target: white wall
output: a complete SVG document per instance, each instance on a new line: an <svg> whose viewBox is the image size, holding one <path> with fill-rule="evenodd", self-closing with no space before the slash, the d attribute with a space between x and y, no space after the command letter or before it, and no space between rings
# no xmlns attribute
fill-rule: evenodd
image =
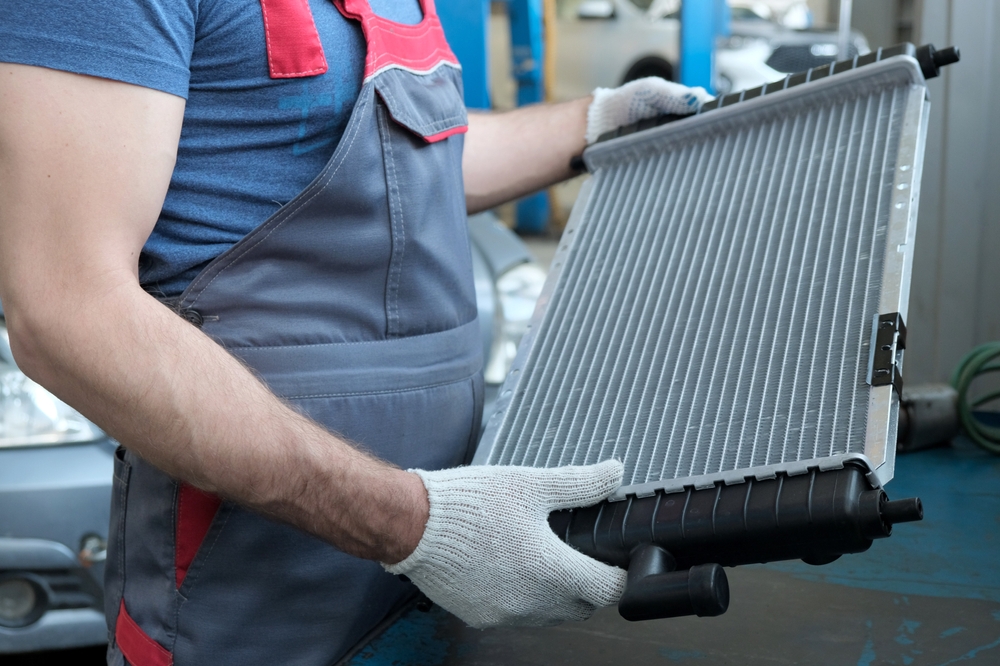
<svg viewBox="0 0 1000 666"><path fill-rule="evenodd" d="M866 36L872 48L892 46L898 42L897 33L897 19L899 0L855 0L852 4L852 27L863 32Z"/></svg>
<svg viewBox="0 0 1000 666"><path fill-rule="evenodd" d="M995 0L923 0L919 15L918 41L942 47L954 44L962 49L962 62L944 69L943 76L929 82L932 107L922 187L909 314L905 373L908 382L945 381L963 354L978 343L1000 339L1000 38L1000 3Z"/></svg>

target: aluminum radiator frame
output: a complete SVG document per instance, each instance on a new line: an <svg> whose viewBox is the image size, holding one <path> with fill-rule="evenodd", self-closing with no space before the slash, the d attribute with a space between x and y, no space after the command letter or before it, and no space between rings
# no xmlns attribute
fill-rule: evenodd
<svg viewBox="0 0 1000 666"><path fill-rule="evenodd" d="M818 96L876 82L906 89L892 188L897 200L888 208L888 222L882 262L881 293L877 309L878 314L899 313L904 320L906 316L921 171L929 108L923 74L916 60L908 56L897 56L802 85L774 92L654 128L596 144L587 149L583 157L593 176L582 187L530 324L507 379L501 387L496 411L487 426L472 464L531 464L507 454L498 440L515 412L510 410L516 396L524 391L525 368L531 361L536 341L544 327L554 293L563 286L564 269L573 253L590 208L590 200L608 166L631 159L734 121L750 116L780 113L782 108ZM733 484L752 478L761 480L775 477L777 473L803 474L812 469L839 469L851 461L867 468L869 480L876 488L889 481L893 475L895 433L899 402L892 384L871 387L868 403L867 428L863 451L844 451L824 457L794 460L678 478L667 478L624 485L610 499L650 495L658 491L679 492L688 487L707 488L718 482ZM892 341L896 375L902 367L902 339ZM877 320L873 322L869 358L864 359L870 376Z"/></svg>
<svg viewBox="0 0 1000 666"><path fill-rule="evenodd" d="M548 523L560 538L583 553L607 563L629 569L626 587L618 611L629 621L686 615L713 616L726 612L729 602L728 582L722 567L799 558L814 565L829 563L844 554L867 551L874 539L890 536L893 524L922 519L922 504L915 498L890 502L882 487L893 475L906 318L921 175L929 109L925 79L938 75L939 67L959 61L958 49L952 48L937 52L931 44L918 48L906 43L788 77L781 82L726 96L703 106L699 114L689 117L659 117L611 132L586 150L581 159L593 175L580 192L529 327L497 401L497 409L487 425L472 464L500 464L548 467L566 464L588 464L612 457L624 458L626 481L608 500L590 507L552 513ZM713 226L703 253L675 270L675 276L699 274L693 294L676 301L673 286L669 295L655 291L654 278L649 276L649 265L655 257L658 270L667 252L669 231L662 231L668 209L658 189L683 191L683 184L671 190L674 184L666 175L675 173L685 184L690 173L673 163L673 171L664 167L664 155L690 150L693 154L714 135L729 137L748 128L748 135L758 129L757 148L768 122L772 128L791 118L796 122L812 112L815 133L812 145L807 142L804 129L797 148L785 148L783 173L793 172L792 185L798 181L803 162L812 161L823 112L841 102L841 132L849 101L855 105L844 148L838 138L832 148L828 145L834 111L827 113L826 137L819 155L820 170L810 182L808 169L801 181L800 210L792 215L792 194L783 195L784 175L774 200L788 199L784 225L794 216L790 256L799 262L800 273L772 262L770 277L772 286L782 280L797 280L795 290L802 289L810 231L805 232L800 255L794 255L799 226L809 228L817 222L831 225L830 246L836 245L834 232L843 227L840 271L834 278L835 303L832 313L837 314L846 266L868 262L863 293L855 294L861 270L855 266L848 298L850 302L846 319L797 321L790 314L787 326L798 324L800 344L810 335L810 327L841 327L844 368L839 371L833 402L840 400L845 375L851 388L852 410L860 405L867 407L862 421L852 411L845 430L837 431L837 406L834 410L834 424L821 431L825 388L819 388L820 406L808 411L808 392L812 386L812 369L806 383L807 394L799 414L793 414L794 399L787 399L785 421L777 419L782 398L780 379L776 397L767 395L767 379L763 383L764 396L746 396L741 413L739 402L724 403L726 378L722 390L712 394L717 366L712 366L707 391L700 391L705 364L700 365L693 391L697 399L668 401L675 384L682 383L681 393L688 390L687 373L682 380L660 371L653 398L647 400L650 379L645 379L637 406L631 402L642 372L651 377L656 367L669 368L668 351L674 350L674 363L688 362L688 375L695 362L678 354L688 338L695 309L702 308L694 338L697 342L708 309L716 308L709 317L711 331L726 292L730 294L721 328L727 329L734 293L742 289L743 308L750 289L749 268L738 286L739 268L734 272L727 291L711 277L698 302L701 275L718 273L718 264L708 250L716 233ZM860 211L852 223L863 162L852 173L853 188L845 220L838 203L833 218L805 216L806 189L812 188L814 206L821 188L824 159L836 166L842 149L848 152L856 144L857 160L867 149L869 158ZM756 439L766 418L758 414L749 459L756 464L739 464L749 457L737 451L727 462L730 428L726 426L721 455L713 451L719 419L729 415L729 425L741 417L752 418L751 401L757 398L761 411L767 399L774 401L771 422L765 427L772 433L786 426L788 432L799 431L799 443L794 456L787 455L788 444L780 446L780 459L772 460L770 438L761 464ZM729 192L729 211L724 215L722 202L716 205L713 222L702 208L703 217L670 211L670 229L696 225L716 225L721 215L723 229L744 227L743 251L752 232L747 229L756 224L754 254L768 217L760 211L744 217L742 203L734 223L729 216L738 189L735 184ZM660 445L658 429L648 452L645 447L650 429L637 430L639 420L659 418L660 426L686 409L688 421L673 454L675 425L671 425L661 468L641 460L642 455L652 457ZM602 246L595 230L614 228L616 215L624 220L625 203L605 220L593 208L615 196L615 205L638 195L642 207L632 206L626 231L612 231L609 237L619 243L610 259L593 250ZM613 336L602 345L587 345L567 362L561 355L562 348L590 332L566 312L584 312L592 330L613 327ZM724 182L725 193L737 151L734 147L730 163L712 155L707 161L719 169L700 172L698 185L704 193L703 181ZM647 341L657 332L636 335L655 321L672 331L667 351L660 353L663 337L658 337L652 354ZM626 239L628 232L641 228L649 199L656 199L660 217L649 215L642 240ZM591 418L592 396L601 391L617 393L609 414L605 414L606 399ZM630 285L622 298L615 287L610 302L605 298L613 282L625 282L626 269L633 279L639 274L638 287ZM665 309L658 320L659 302L648 316L649 301L664 298L675 304L672 320ZM880 96L873 117L870 97L866 103L860 133L855 126L863 95ZM815 440L811 456L802 454L802 442L809 417ZM575 361L601 367L594 382L589 370L582 383ZM588 349L612 357L614 365L609 375L604 358L581 358ZM849 167L845 156L839 172L841 180L839 195L842 199ZM605 282L591 292L573 293L574 285L588 285L600 279ZM750 164L758 169L758 195L765 170L755 151ZM815 269L806 285L806 302L810 302L817 283ZM730 399L739 393L747 351L743 352L736 388L730 390ZM627 376L632 380L628 401L622 409L620 399ZM766 370L771 373L778 323L772 327L772 346ZM735 180L739 182L750 140L746 139ZM826 368L830 367L834 332L828 332ZM700 407L703 411L698 428L690 427L692 413ZM630 457L632 436L641 432L639 451ZM856 226L855 254L849 257L851 224ZM651 177L649 165L630 167L646 158L658 161ZM757 360L768 329L758 328ZM704 444L703 427L707 420L712 427L707 450ZM738 231L733 231L726 258L733 256ZM819 450L824 434L831 440L828 455ZM637 321L633 316L641 296L647 300ZM883 124L886 91L891 91L888 118ZM835 256L833 250L827 250L826 280ZM558 419L574 405L569 427ZM669 384L668 397L657 400L661 383ZM716 400L715 416L705 417L706 405ZM679 326L683 329L680 345L675 350L673 337ZM882 170L875 169L878 145L882 145ZM668 471L668 456L677 454L672 476ZM738 335L739 319L729 339L745 343ZM876 192L874 208L868 218L870 192ZM868 238L872 250L865 256L861 239ZM685 451L688 455L688 473L680 473ZM778 206L775 202L770 224L777 226ZM629 321L620 338L617 331L621 319ZM714 344L722 348L726 341L718 331ZM743 199L750 191L750 176L745 177ZM679 242L671 246L669 263L674 261ZM657 249L645 250L643 244L651 237ZM781 152L766 147L763 160ZM744 330L749 341L754 314ZM671 284L665 271L657 276L667 285ZM827 202L835 184L826 182ZM852 309L860 300L862 319ZM577 426L575 418L583 412L584 424ZM877 294L872 286L873 275L878 275ZM531 428L528 439L521 436L530 422ZM638 361L633 361L635 348L641 348ZM756 359L748 376L756 376ZM800 419L798 428L792 428L793 417ZM780 321L784 297L775 318ZM700 461L703 473L692 472ZM701 249L701 231L694 249ZM778 255L785 240L782 234L778 247ZM589 308L596 301L603 310ZM703 353L713 344L705 341ZM738 449L743 446L741 427ZM769 248L760 263L764 267ZM823 241L817 233L816 247ZM575 264L579 252L585 257ZM620 371L621 358L628 358ZM682 255L689 249L685 240ZM624 432L628 441L621 447ZM699 170L704 156L695 164ZM548 361L558 355L554 366ZM871 134L866 133L873 118ZM710 469L717 457L719 465ZM730 264L723 264L726 275ZM780 366L776 375L783 377Z"/></svg>

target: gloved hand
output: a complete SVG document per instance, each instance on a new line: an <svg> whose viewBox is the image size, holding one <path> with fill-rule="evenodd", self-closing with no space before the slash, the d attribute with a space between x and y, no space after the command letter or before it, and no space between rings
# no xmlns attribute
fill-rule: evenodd
<svg viewBox="0 0 1000 666"><path fill-rule="evenodd" d="M597 465L542 469L507 466L471 466L431 472L412 470L422 478L428 494L430 513L421 541L409 557L395 565L383 565L390 573L407 575L427 597L475 628L508 625L547 626L570 620L586 620L596 608L617 603L625 587L626 571L591 559L562 542L551 530L546 519L552 510L592 505L604 499L622 483L623 465L614 459Z"/></svg>
<svg viewBox="0 0 1000 666"><path fill-rule="evenodd" d="M616 89L598 88L593 91L594 99L588 110L586 140L588 144L593 143L604 133L640 120L666 114L687 114L696 112L702 104L715 98L700 87L691 88L656 77L648 77L632 81Z"/></svg>

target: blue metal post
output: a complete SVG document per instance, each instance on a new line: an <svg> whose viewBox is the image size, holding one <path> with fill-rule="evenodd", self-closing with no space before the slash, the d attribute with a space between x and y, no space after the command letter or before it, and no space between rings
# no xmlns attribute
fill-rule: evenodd
<svg viewBox="0 0 1000 666"><path fill-rule="evenodd" d="M689 86L701 86L712 93L714 80L714 52L716 35L728 33L728 7L724 1L714 0L683 0L681 10L681 37L680 82Z"/></svg>
<svg viewBox="0 0 1000 666"><path fill-rule="evenodd" d="M509 0L508 5L512 46L513 74L517 84L517 106L540 102L544 100L543 76L544 43L543 36L543 9L542 0Z"/></svg>
<svg viewBox="0 0 1000 666"><path fill-rule="evenodd" d="M544 55L543 22L543 0L508 0L508 7L512 44L513 74L517 84L517 102L518 106L544 101L543 69ZM541 233L546 230L550 214L549 198L547 192L540 192L519 201L517 205L517 230L524 233Z"/></svg>
<svg viewBox="0 0 1000 666"><path fill-rule="evenodd" d="M488 61L488 34L489 0L446 0L436 4L436 8L452 49L462 65L465 103L468 108L490 109Z"/></svg>

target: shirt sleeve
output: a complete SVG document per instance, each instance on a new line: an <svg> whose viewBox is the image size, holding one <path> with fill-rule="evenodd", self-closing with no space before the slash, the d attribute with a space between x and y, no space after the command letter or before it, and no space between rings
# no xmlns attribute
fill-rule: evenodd
<svg viewBox="0 0 1000 666"><path fill-rule="evenodd" d="M189 66L195 38L198 0L0 0L0 62L32 65L115 80L155 89L187 98L190 74Z"/></svg>

